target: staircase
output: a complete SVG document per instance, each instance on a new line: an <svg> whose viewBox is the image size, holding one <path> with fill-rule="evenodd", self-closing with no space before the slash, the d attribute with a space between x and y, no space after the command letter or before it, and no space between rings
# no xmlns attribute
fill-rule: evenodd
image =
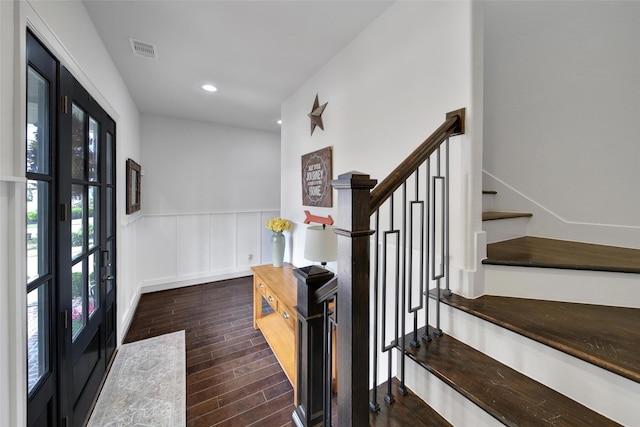
<svg viewBox="0 0 640 427"><path fill-rule="evenodd" d="M534 426L547 425L570 426L640 426L640 309L560 302L486 295L473 301L454 295L441 298L447 307L443 312L442 328L446 334L416 349L406 345L405 352L415 363L407 365L405 377L410 397L414 392L425 402L442 417L454 426ZM396 401L393 405L382 404L388 409L406 398L395 391ZM413 418L406 418L399 410L397 422L407 423ZM391 425L377 423L370 425Z"/></svg>
<svg viewBox="0 0 640 427"><path fill-rule="evenodd" d="M414 361L405 374L407 386L454 426L529 426L552 425L575 426L640 426L640 260L639 250L526 236L526 221L533 215L525 212L507 212L495 210L490 206L483 214L485 230L489 229L487 258L484 262L486 295L471 301L457 295L440 295L444 305L442 325L445 335L417 348L405 346L405 353ZM483 197L495 197L497 192L485 190Z"/></svg>
<svg viewBox="0 0 640 427"><path fill-rule="evenodd" d="M325 348L330 341L329 327L337 327L338 394L333 403L338 417L325 416L324 425L361 426L522 426L640 426L640 251L527 237L527 223L533 214L524 212L506 212L488 207L483 215L485 230L492 226L496 231L488 231L487 259L481 266L485 272L485 295L472 301L449 291L448 151L450 137L464 132L464 110L448 113L446 121L379 185L367 175L354 172L342 175L331 183L338 192L338 223L348 227L337 230L340 258L336 284L327 283L315 293L325 303ZM587 262L570 255L582 255L589 249L601 254ZM325 353L325 372L331 372L331 346ZM378 385L367 395L363 386L368 383ZM329 301L335 302L336 312L329 310ZM330 381L319 390L332 390ZM302 411L312 405L301 402ZM486 197L496 197L496 192L487 192ZM311 385L315 379L304 373ZM368 399L370 412L363 410ZM367 371L367 357L372 370Z"/></svg>
<svg viewBox="0 0 640 427"><path fill-rule="evenodd" d="M487 294L474 300L441 294L441 300L447 307L443 311L442 329L448 333L418 348L407 345L404 353L416 363L407 365L406 384L411 391L406 397L397 392L395 405L418 395L429 409L408 411L400 409L394 414L396 422L416 425L416 419L426 425L483 426L547 426L640 426L640 278L640 250L526 236L526 224L532 213L494 210L490 202L482 217L488 236L487 257L484 261ZM370 425L390 425L388 412L383 420L372 413ZM497 192L483 191L483 197L495 197ZM385 405L386 411L393 413L392 405ZM416 418L416 414L427 414L424 419Z"/></svg>

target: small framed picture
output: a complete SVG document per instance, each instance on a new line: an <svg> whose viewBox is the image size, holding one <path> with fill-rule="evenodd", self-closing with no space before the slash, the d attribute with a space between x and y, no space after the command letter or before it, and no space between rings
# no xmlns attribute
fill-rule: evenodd
<svg viewBox="0 0 640 427"><path fill-rule="evenodd" d="M131 214L140 210L141 167L138 163L131 159L127 159L126 164L126 214Z"/></svg>

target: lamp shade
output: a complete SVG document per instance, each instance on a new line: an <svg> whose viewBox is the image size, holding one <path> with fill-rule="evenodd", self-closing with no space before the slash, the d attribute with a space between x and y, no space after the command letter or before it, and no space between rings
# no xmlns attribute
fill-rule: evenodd
<svg viewBox="0 0 640 427"><path fill-rule="evenodd" d="M307 228L304 254L304 258L311 261L315 261L325 263L331 261L335 261L337 258L337 236L330 227L324 228L321 226L311 226Z"/></svg>

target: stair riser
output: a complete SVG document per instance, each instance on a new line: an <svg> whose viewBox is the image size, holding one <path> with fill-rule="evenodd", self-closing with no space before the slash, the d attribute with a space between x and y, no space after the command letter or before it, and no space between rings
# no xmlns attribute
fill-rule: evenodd
<svg viewBox="0 0 640 427"><path fill-rule="evenodd" d="M485 277L485 294L491 295L568 302L635 308L640 308L640 290L638 274L545 268L517 267L494 265L484 265Z"/></svg>
<svg viewBox="0 0 640 427"><path fill-rule="evenodd" d="M528 225L531 218L511 218L507 219L501 219L497 220L483 221L483 229L487 235L487 243L494 243L526 236L528 231Z"/></svg>
<svg viewBox="0 0 640 427"><path fill-rule="evenodd" d="M482 211L491 211L496 209L496 205L495 201L496 199L496 195L494 194L483 194L482 197Z"/></svg>
<svg viewBox="0 0 640 427"><path fill-rule="evenodd" d="M406 358L405 375L405 382L408 388L424 401L448 421L455 426L492 427L503 427L503 424L466 398L435 376L420 366L410 358Z"/></svg>
<svg viewBox="0 0 640 427"><path fill-rule="evenodd" d="M631 427L640 427L640 420L637 401L640 394L640 384L619 376L515 333L444 304L441 309L443 331L510 367L518 371L623 425ZM421 388L411 388L424 400L432 404L428 397L435 398L432 390L419 383L427 380L417 378L423 369L407 358L407 365L412 364L412 371L407 371L406 380L417 383ZM607 333L603 325L603 331L594 331L594 338ZM450 421L449 414L440 411L439 407L431 405ZM473 423L467 424L454 422L455 425L480 425ZM454 412L461 409L453 408Z"/></svg>

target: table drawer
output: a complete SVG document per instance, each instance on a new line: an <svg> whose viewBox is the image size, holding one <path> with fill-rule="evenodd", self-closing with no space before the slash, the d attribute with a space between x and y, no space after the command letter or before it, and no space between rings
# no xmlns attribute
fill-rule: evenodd
<svg viewBox="0 0 640 427"><path fill-rule="evenodd" d="M278 312L280 316L284 319L287 324L288 327L293 331L295 331L296 318L296 314L286 306L284 304L280 304Z"/></svg>
<svg viewBox="0 0 640 427"><path fill-rule="evenodd" d="M264 297L269 304L275 312L278 312L278 305L279 303L277 298L271 291L267 286L266 289L264 293Z"/></svg>
<svg viewBox="0 0 640 427"><path fill-rule="evenodd" d="M262 295L266 297L266 294L267 286L263 284L264 283L258 281L257 283L256 281L256 288Z"/></svg>

